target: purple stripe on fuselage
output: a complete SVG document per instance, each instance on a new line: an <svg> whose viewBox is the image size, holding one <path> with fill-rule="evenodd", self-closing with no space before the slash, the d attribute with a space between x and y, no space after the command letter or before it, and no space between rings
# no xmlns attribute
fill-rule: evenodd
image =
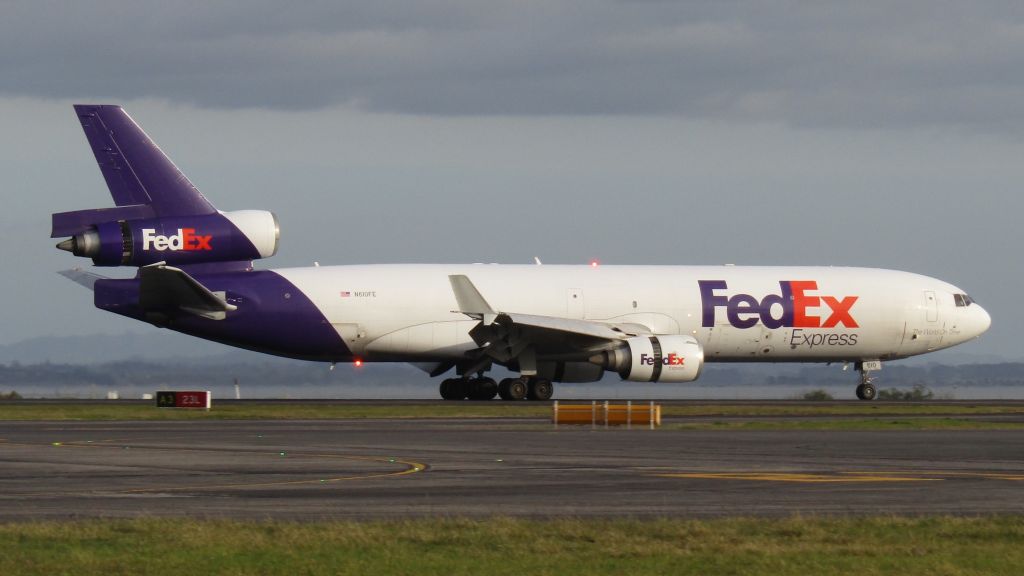
<svg viewBox="0 0 1024 576"><path fill-rule="evenodd" d="M129 317L157 324L179 332L247 349L294 358L324 361L349 361L352 355L335 329L308 297L289 281L271 271L195 274L195 279L213 292L225 292L227 301L238 307L223 320L210 320L182 311L144 311L139 306L139 280L98 280L95 286L95 307Z"/></svg>

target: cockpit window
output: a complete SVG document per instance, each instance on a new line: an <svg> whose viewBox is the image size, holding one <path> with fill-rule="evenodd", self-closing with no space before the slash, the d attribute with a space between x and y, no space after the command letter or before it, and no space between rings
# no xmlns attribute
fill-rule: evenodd
<svg viewBox="0 0 1024 576"><path fill-rule="evenodd" d="M954 294L954 299L956 307L963 307L970 306L974 301L969 295L965 294Z"/></svg>

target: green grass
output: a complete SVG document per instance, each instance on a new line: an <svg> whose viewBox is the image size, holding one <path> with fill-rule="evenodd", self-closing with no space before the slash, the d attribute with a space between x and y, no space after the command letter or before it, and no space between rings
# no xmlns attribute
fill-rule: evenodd
<svg viewBox="0 0 1024 576"><path fill-rule="evenodd" d="M993 403L965 404L908 404L901 402L875 402L852 401L847 403L822 405L806 404L761 404L725 405L678 405L664 406L662 410L663 416L852 416L873 416L905 415L926 416L1004 414L1024 414L1024 405L1001 405Z"/></svg>
<svg viewBox="0 0 1024 576"><path fill-rule="evenodd" d="M127 403L93 404L29 403L13 401L0 403L0 420L75 420L84 421L141 420L246 420L408 418L550 418L552 408L547 404L494 402L490 404L466 403L405 404L399 401L389 404L366 405L310 403L215 403L212 411L161 409L149 404ZM667 429L789 429L812 430L841 429L954 429L1023 428L1021 423L989 422L964 418L971 415L1008 415L1024 413L1024 405L1001 406L996 404L961 405L885 403L852 403L846 404L814 405L790 404L737 405L663 405L663 417L724 417L719 422L667 422Z"/></svg>
<svg viewBox="0 0 1024 576"><path fill-rule="evenodd" d="M304 403L272 404L219 404L215 401L211 411L186 409L158 409L154 405L132 404L34 404L13 402L0 404L0 420L168 420L223 419L237 420L260 419L419 418L489 418L512 417L550 417L551 406L541 405L495 403L488 405L461 404L409 405L398 402L386 405L364 405Z"/></svg>
<svg viewBox="0 0 1024 576"><path fill-rule="evenodd" d="M215 402L212 411L161 409L151 404L57 404L34 404L13 401L0 403L0 420L180 420L203 419L255 420L266 419L405 418L547 418L551 416L551 406L547 404L496 402L484 405L473 403L404 404L400 401L382 405L304 403L270 404L248 403L240 404ZM747 417L810 416L817 418L836 416L847 418L861 416L864 421L882 417L961 416L991 414L1024 414L1024 406L915 404L893 403L852 403L846 404L816 404L676 405L662 407L663 416ZM590 404L584 401L563 401L563 404Z"/></svg>
<svg viewBox="0 0 1024 576"><path fill-rule="evenodd" d="M860 430L945 430L1024 429L1024 422L996 422L953 417L937 418L880 418L811 419L805 420L726 420L701 422L667 423L663 428L673 430Z"/></svg>
<svg viewBox="0 0 1024 576"><path fill-rule="evenodd" d="M977 518L928 517L914 519L887 517L830 519L818 518L687 520L607 520L431 519L398 521L289 523L156 519L0 524L0 575L233 574L414 574L418 575L627 574L763 574L775 576L814 574L903 575L1019 574L1024 562L1024 518L1017 516Z"/></svg>

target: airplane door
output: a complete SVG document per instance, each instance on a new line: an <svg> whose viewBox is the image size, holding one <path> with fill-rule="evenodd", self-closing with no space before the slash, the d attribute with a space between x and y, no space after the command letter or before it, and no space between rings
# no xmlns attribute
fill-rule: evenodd
<svg viewBox="0 0 1024 576"><path fill-rule="evenodd" d="M938 311L935 291L924 291L926 311L926 318L927 322L936 322L938 317Z"/></svg>
<svg viewBox="0 0 1024 576"><path fill-rule="evenodd" d="M567 292L567 317L574 319L584 319L584 302L582 289L574 288L570 288Z"/></svg>

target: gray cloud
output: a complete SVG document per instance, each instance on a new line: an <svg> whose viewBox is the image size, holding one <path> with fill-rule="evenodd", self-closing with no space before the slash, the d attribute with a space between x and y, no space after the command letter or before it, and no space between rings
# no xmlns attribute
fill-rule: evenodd
<svg viewBox="0 0 1024 576"><path fill-rule="evenodd" d="M296 8L277 2L206 2L183 8L157 2L4 3L0 20L0 95L56 98L156 98L214 108L257 107L308 109L347 103L363 110L431 115L672 115L818 127L963 126L985 130L1024 131L1024 12L1018 3L889 2L700 2L684 3L549 0L534 2L307 2Z"/></svg>

